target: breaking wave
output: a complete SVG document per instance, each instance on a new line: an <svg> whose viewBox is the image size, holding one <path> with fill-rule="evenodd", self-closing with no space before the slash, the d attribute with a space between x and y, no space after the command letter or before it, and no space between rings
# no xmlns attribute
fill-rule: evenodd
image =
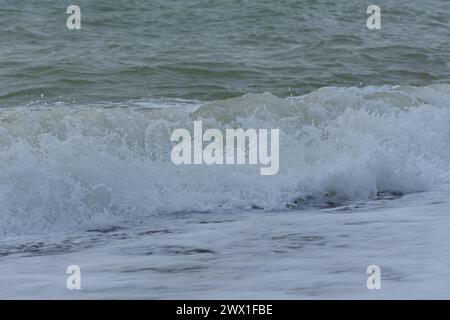
<svg viewBox="0 0 450 320"><path fill-rule="evenodd" d="M404 193L436 189L450 181L450 85L442 84L424 87L394 86L355 88L327 87L303 96L283 99L269 94L247 94L239 98L204 103L192 101L132 101L122 105L109 104L73 106L64 103L0 109L0 235L52 232L82 228L96 222L130 219L156 214L180 212L223 210L283 210L309 204L370 199L383 192ZM204 127L219 128L280 128L280 172L275 176L260 176L258 166L193 166L175 166L170 160L170 133L177 128L192 129L193 120L203 120Z"/></svg>

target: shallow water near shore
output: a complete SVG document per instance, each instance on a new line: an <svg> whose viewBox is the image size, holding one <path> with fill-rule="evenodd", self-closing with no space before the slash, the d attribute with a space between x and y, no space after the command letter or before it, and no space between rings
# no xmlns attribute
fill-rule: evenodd
<svg viewBox="0 0 450 320"><path fill-rule="evenodd" d="M449 278L448 264L450 260L448 234L450 223L448 217L449 191L410 194L400 198L362 202L330 209L274 212L181 213L134 222L130 225L98 227L87 232L45 237L24 237L4 239L2 243L0 297L5 298L38 298L53 298L76 299L92 298L213 299L250 299L377 298L422 298L448 298L449 290L445 280ZM66 290L64 271L68 263L77 263L82 269L82 291ZM366 267L374 264L379 265L382 273L382 290L368 290L366 286Z"/></svg>

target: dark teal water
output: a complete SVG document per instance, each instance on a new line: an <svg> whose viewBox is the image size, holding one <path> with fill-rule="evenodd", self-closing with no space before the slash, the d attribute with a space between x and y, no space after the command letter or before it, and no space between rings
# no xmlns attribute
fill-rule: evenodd
<svg viewBox="0 0 450 320"><path fill-rule="evenodd" d="M418 1L381 0L375 2L382 8L382 30L368 30L366 25L368 1L346 0L337 2L330 0L237 0L129 1L105 0L95 1L80 0L82 29L71 31L66 28L66 8L72 1L16 1L0 0L0 106L14 106L36 101L72 101L92 103L98 101L124 101L146 97L163 97L206 100L215 100L268 91L282 97L307 93L324 86L415 85L421 86L436 83L448 83L450 79L450 2L445 0Z"/></svg>

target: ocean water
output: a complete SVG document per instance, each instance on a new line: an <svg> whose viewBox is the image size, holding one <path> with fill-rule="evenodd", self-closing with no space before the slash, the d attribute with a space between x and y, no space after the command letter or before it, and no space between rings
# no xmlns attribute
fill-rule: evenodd
<svg viewBox="0 0 450 320"><path fill-rule="evenodd" d="M450 294L450 211L450 2L444 0L380 1L382 29L367 30L367 1L288 0L276 1L259 0L107 1L78 1L81 11L81 30L66 29L68 1L28 1L24 3L0 0L0 298L95 298L208 298L359 299L448 298ZM257 165L175 166L171 160L171 133L178 128L192 129L194 120L202 120L205 128L280 128L280 170L275 176L261 176ZM66 289L66 267L77 264L81 269L82 290ZM381 268L381 290L368 290L366 268L372 264Z"/></svg>

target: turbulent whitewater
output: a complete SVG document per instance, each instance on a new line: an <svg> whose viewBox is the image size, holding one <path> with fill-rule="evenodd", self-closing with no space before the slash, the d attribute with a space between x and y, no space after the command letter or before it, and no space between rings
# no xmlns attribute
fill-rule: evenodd
<svg viewBox="0 0 450 320"><path fill-rule="evenodd" d="M279 98L269 93L244 95L238 98L203 103L199 101L129 101L126 106L113 104L81 105L54 104L0 109L0 165L3 169L0 173L0 230L3 235L13 235L88 229L92 224L174 212L205 212L219 210L263 210L268 211L343 204L353 201L372 199L383 193L398 194L436 190L450 181L450 85L432 85L424 87L395 86L352 88L327 87L300 97ZM275 177L260 177L256 166L176 166L170 160L170 133L177 128L191 128L195 119L201 119L205 127L220 128L280 128L280 171Z"/></svg>

